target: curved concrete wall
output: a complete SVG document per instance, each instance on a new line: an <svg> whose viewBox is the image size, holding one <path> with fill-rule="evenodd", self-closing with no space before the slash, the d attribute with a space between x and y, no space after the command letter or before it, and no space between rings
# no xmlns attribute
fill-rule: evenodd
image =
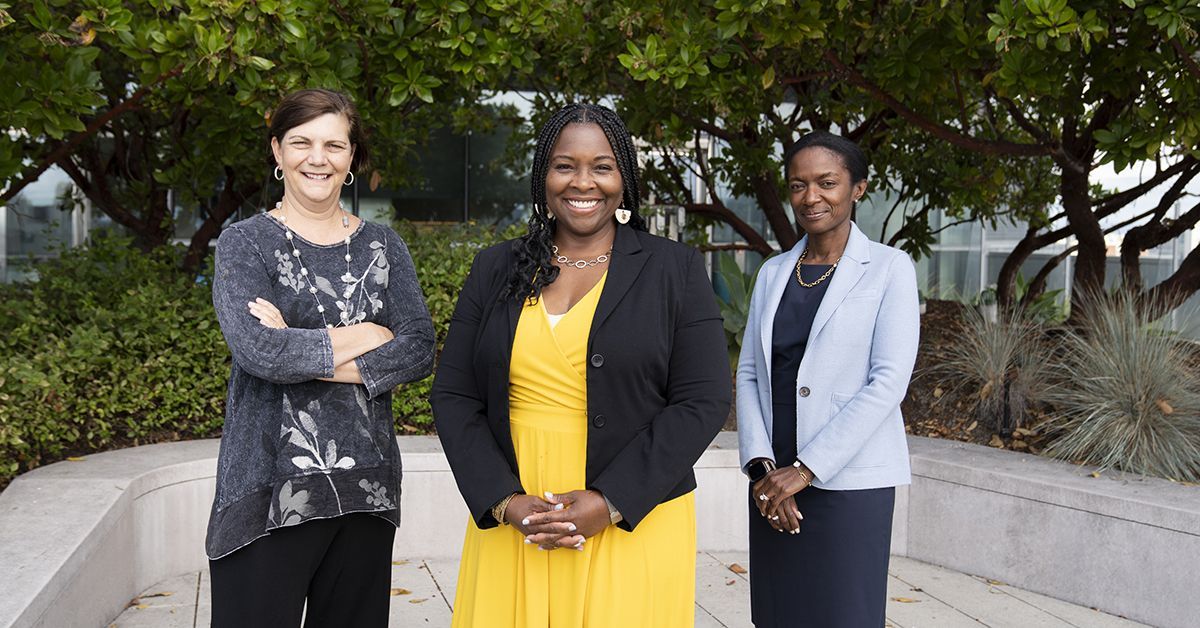
<svg viewBox="0 0 1200 628"><path fill-rule="evenodd" d="M1193 626L1200 612L1193 571L1200 556L1200 488L1134 476L1090 477L1093 469L966 444L912 437L913 485L898 490L892 552L1000 581L1158 626ZM106 626L138 593L168 577L204 568L203 538L213 491L218 441L197 441L132 448L51 465L20 476L0 498L0 627ZM405 469L401 505L404 524L396 534L395 557L438 557L458 555L468 516L436 437L400 437ZM723 432L697 463L698 549L711 551L746 550L746 484L737 467L736 434Z"/></svg>

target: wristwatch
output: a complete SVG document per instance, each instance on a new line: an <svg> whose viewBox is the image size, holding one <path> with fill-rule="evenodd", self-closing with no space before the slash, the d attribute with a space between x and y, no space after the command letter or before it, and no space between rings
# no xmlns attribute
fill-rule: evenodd
<svg viewBox="0 0 1200 628"><path fill-rule="evenodd" d="M759 459L748 464L747 471L749 478L751 482L757 482L767 475L771 471L776 470L776 465L772 460L766 459Z"/></svg>

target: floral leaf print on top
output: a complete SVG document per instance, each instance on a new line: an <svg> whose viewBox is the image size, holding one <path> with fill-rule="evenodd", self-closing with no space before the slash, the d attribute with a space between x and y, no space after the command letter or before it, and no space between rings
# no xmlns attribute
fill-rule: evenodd
<svg viewBox="0 0 1200 628"><path fill-rule="evenodd" d="M263 214L227 226L218 241L213 278L213 300L221 328L233 356L213 506L205 548L210 559L222 558L277 528L357 512L368 512L399 525L401 462L394 431L390 392L395 386L427 377L433 364L434 332L406 245L394 231L377 224L362 221L345 242L321 246L294 236L289 243L284 226ZM369 322L388 327L395 337L391 341L355 359L363 384L323 382L335 372L327 325L343 325L342 310L346 321ZM263 297L280 309L288 328L268 329L247 312L247 303ZM340 280L349 271L350 282Z"/></svg>
<svg viewBox="0 0 1200 628"><path fill-rule="evenodd" d="M279 510L280 514L277 520L282 519L278 525L285 526L295 525L302 522L303 518L313 514L315 508L308 503L309 491L303 490L292 492L292 482L288 481L281 487L279 495Z"/></svg>
<svg viewBox="0 0 1200 628"><path fill-rule="evenodd" d="M335 469L352 469L356 463L352 457L347 456L339 458L337 454L337 443L333 438L325 441L323 456L321 452L319 429L313 415L320 415L320 401L315 399L310 401L306 409L294 412L288 395L284 395L283 401L286 413L291 417L292 425L284 424L281 429L281 438L286 437L287 443L305 451L306 455L291 456L291 463L301 470L315 470L325 474L338 506L338 514L342 513L341 499L336 486L328 474Z"/></svg>
<svg viewBox="0 0 1200 628"><path fill-rule="evenodd" d="M368 314L377 315L384 309L384 303L380 296L382 291L387 289L389 277L389 269L386 246L377 240L372 240L369 245L371 260L364 271L356 277L349 269L338 277L342 287L339 291L328 278L312 271L313 284L319 292L335 299L334 304L338 312L337 326L348 326L366 321ZM294 264L289 254L276 248L274 255L278 261L279 283L292 288L298 295L303 288L301 277L293 272ZM324 312L325 308L318 296L314 293L319 311ZM378 287L375 291L370 291L372 287Z"/></svg>

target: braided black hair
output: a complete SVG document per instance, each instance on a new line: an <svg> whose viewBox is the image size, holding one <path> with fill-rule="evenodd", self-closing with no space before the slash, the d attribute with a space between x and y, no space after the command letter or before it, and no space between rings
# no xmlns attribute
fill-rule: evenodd
<svg viewBox="0 0 1200 628"><path fill-rule="evenodd" d="M528 223L528 231L514 244L515 262L509 272L506 285L501 294L501 300L516 299L538 299L544 287L552 283L558 276L559 268L553 264L552 250L556 221L548 216L545 186L549 167L550 153L562 130L569 124L596 124L602 129L612 148L623 183L623 207L631 212L630 227L646 232L646 224L640 213L640 191L636 148L624 123L614 111L600 105L572 103L557 111L541 128L537 138L531 177L531 190L533 210Z"/></svg>

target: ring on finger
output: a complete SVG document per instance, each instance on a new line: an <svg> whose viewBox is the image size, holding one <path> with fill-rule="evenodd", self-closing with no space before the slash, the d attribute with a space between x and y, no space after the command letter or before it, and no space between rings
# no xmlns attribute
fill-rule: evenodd
<svg viewBox="0 0 1200 628"><path fill-rule="evenodd" d="M775 515L770 517L772 521L777 521L779 520L779 516L777 515Z"/></svg>
<svg viewBox="0 0 1200 628"><path fill-rule="evenodd" d="M761 501L768 501L768 496L764 493L758 495L758 499Z"/></svg>

